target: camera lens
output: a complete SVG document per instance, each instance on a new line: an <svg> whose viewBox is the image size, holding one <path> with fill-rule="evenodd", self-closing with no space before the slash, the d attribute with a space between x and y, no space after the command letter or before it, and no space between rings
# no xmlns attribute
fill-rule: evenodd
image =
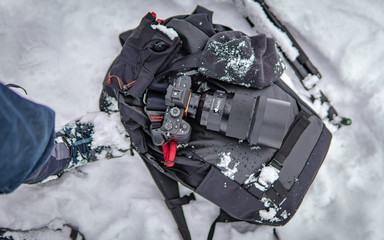
<svg viewBox="0 0 384 240"><path fill-rule="evenodd" d="M200 102L199 106L199 110L197 114L197 117L201 125L205 126L209 130L216 131L224 133L227 131L227 124L232 105L233 94L228 94L223 91L218 90L211 94L207 93L202 96Z"/></svg>
<svg viewBox="0 0 384 240"><path fill-rule="evenodd" d="M274 148L280 148L284 137L287 131L290 109L290 102L269 98L262 96L256 97L239 93L233 94L218 90L212 94L207 92L201 96L197 111L196 118L200 124L210 130L222 133L229 137L246 140L253 145L257 144ZM196 99L192 103L196 106Z"/></svg>

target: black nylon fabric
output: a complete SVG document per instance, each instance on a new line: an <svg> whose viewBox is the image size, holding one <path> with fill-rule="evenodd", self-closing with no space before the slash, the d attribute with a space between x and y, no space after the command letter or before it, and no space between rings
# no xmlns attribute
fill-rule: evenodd
<svg viewBox="0 0 384 240"><path fill-rule="evenodd" d="M274 40L262 34L250 37L238 31L224 31L216 34L210 38L205 47L202 55L199 67L199 71L206 76L234 84L261 89L266 87L275 82L279 79L284 70L283 65L277 53Z"/></svg>
<svg viewBox="0 0 384 240"><path fill-rule="evenodd" d="M172 39L158 28L165 27L165 26L157 23L151 14L147 14L142 20L137 28L127 32L121 37L124 37L124 45L120 54L113 63L106 77L105 83L109 85L113 88L123 93L137 98L142 96L142 95L152 81L156 73L169 64L170 61L178 50L180 41L179 37L175 37ZM164 43L164 49L161 51L156 51L154 45L160 42Z"/></svg>
<svg viewBox="0 0 384 240"><path fill-rule="evenodd" d="M149 121L145 114L143 110L143 106L135 98L129 97L124 97L120 95L118 101L118 106L120 113L121 117L121 121L129 135L136 148L139 152L144 153L148 151L147 144L146 131L148 131Z"/></svg>
<svg viewBox="0 0 384 240"><path fill-rule="evenodd" d="M212 166L209 172L203 181L196 190L196 192L202 195L209 200L215 203L226 212L230 215L238 219L245 221L251 221L259 218L259 210L264 208L263 203L246 191L240 186L229 178L222 174L220 170Z"/></svg>
<svg viewBox="0 0 384 240"><path fill-rule="evenodd" d="M209 38L217 32L217 31L212 22L212 18L213 12L201 6L197 6L192 15L177 16L166 20L166 25L176 30L180 37L182 42L181 53L186 55L202 51L207 42Z"/></svg>

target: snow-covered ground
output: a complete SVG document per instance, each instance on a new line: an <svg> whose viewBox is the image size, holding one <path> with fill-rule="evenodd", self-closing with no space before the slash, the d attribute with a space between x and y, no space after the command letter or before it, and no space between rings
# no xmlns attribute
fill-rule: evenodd
<svg viewBox="0 0 384 240"><path fill-rule="evenodd" d="M329 96L342 115L351 116L354 124L335 133L330 151L317 177L297 213L287 225L277 229L281 239L384 239L384 203L384 163L384 124L384 66L384 2L379 0L364 1L352 0L307 0L268 0L269 4L277 15L290 27L309 56L322 73L323 78L319 84ZM28 98L48 106L56 111L56 124L58 128L70 120L98 110L98 98L103 77L109 65L120 50L118 34L123 31L135 27L148 11L155 11L160 18L191 12L198 3L214 11L214 21L248 33L253 33L229 0L174 1L158 0L81 1L73 0L2 0L0 6L0 82L22 85L28 92ZM78 226L88 239L179 239L178 231L170 214L163 203L162 198L141 160L136 157L127 156L119 159L101 161L82 167L81 172L73 171L56 180L43 184L29 186L23 185L11 194L0 196L0 226L21 229L39 228L55 220ZM206 200L199 199L186 206L185 211L193 239L205 239L211 223L219 210ZM238 224L218 224L214 239L274 239L271 227Z"/></svg>

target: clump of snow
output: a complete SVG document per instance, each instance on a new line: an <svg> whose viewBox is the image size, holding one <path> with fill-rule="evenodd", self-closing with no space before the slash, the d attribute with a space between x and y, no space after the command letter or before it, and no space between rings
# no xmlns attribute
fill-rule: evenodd
<svg viewBox="0 0 384 240"><path fill-rule="evenodd" d="M321 101L321 99L316 99L311 103L311 107L315 110L313 111L317 112L321 119L326 119L328 115L328 111L330 107L330 105Z"/></svg>
<svg viewBox="0 0 384 240"><path fill-rule="evenodd" d="M270 222L278 222L287 219L290 214L285 209L278 217L277 213L280 209L280 207L276 206L269 198L265 197L264 197L259 201L263 202L266 209L260 210L259 211L260 220L267 220Z"/></svg>
<svg viewBox="0 0 384 240"><path fill-rule="evenodd" d="M259 201L263 202L265 207L270 207L271 205L271 200L268 198L264 197Z"/></svg>
<svg viewBox="0 0 384 240"><path fill-rule="evenodd" d="M238 171L237 167L240 163L241 162L236 162L232 168L230 168L230 165L232 161L232 159L230 155L232 153L228 152L226 153L220 153L219 155L220 161L217 165L221 170L222 173L226 176L233 180L234 180L235 175Z"/></svg>
<svg viewBox="0 0 384 240"><path fill-rule="evenodd" d="M264 187L265 188L269 188L279 177L279 173L280 171L272 166L264 166L261 171L259 176L258 177L258 183Z"/></svg>
<svg viewBox="0 0 384 240"><path fill-rule="evenodd" d="M157 24L153 24L150 26L154 29L156 29L162 32L172 40L173 40L178 37L178 33L172 28L164 26L165 25Z"/></svg>
<svg viewBox="0 0 384 240"><path fill-rule="evenodd" d="M259 214L262 220L271 220L275 217L277 213L277 209L273 208L268 208L268 210L259 210Z"/></svg>
<svg viewBox="0 0 384 240"><path fill-rule="evenodd" d="M308 89L312 89L318 82L320 80L319 77L311 74L309 74L303 79L302 83L303 81L304 86Z"/></svg>
<svg viewBox="0 0 384 240"><path fill-rule="evenodd" d="M289 214L290 215L287 211L288 210L284 210L280 215L281 216L283 220L288 218Z"/></svg>
<svg viewBox="0 0 384 240"><path fill-rule="evenodd" d="M247 178L244 183L245 184L252 184L261 191L265 191L270 188L273 183L279 178L279 173L280 171L272 166L267 166L263 165L263 167L260 171L260 173L256 178L255 173L254 173Z"/></svg>

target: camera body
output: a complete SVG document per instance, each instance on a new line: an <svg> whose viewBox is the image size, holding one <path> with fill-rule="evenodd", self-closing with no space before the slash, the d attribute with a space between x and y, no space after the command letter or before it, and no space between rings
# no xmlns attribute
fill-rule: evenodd
<svg viewBox="0 0 384 240"><path fill-rule="evenodd" d="M166 110L163 115L163 119L161 127L151 129L152 138L155 145L161 145L165 142L174 141L180 143L185 143L189 142L192 129L189 123L184 120L188 117L196 120L207 129L225 134L226 136L248 141L252 145L260 145L275 148L280 148L288 127L288 121L291 107L290 102L261 96L257 96L247 95L239 92L231 93L227 93L221 90L207 91L201 94L197 93L192 93L192 80L190 76L183 75L174 79L172 84L168 85L165 101Z"/></svg>
<svg viewBox="0 0 384 240"><path fill-rule="evenodd" d="M155 145L159 146L164 144L165 142L169 142L174 141L178 143L185 143L189 142L191 133L191 128L190 124L183 119L185 115L191 93L191 78L187 76L181 76L175 79L174 79L173 83L168 86L167 91L165 97L165 103L166 109L162 117L162 123L161 127L154 128L152 124L151 129L152 139ZM147 115L149 114L151 119L155 119L154 116L160 116L158 111L147 111ZM156 117L157 120L161 117Z"/></svg>

